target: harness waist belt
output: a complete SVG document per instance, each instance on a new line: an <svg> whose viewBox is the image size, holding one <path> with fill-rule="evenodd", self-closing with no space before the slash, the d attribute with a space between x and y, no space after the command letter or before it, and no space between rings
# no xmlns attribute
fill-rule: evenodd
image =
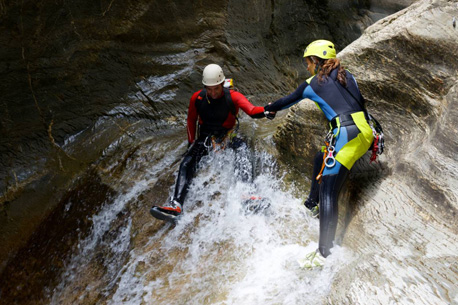
<svg viewBox="0 0 458 305"><path fill-rule="evenodd" d="M227 139L230 141L232 140L232 137L228 135L234 130L222 129L222 130L214 131L207 131L203 133L201 132L199 136L199 140L203 142L207 147L211 146L214 141L214 144L219 144L223 142Z"/></svg>
<svg viewBox="0 0 458 305"><path fill-rule="evenodd" d="M202 137L213 136L220 137L224 137L230 130L231 129L221 128L207 128L200 126L200 136Z"/></svg>
<svg viewBox="0 0 458 305"><path fill-rule="evenodd" d="M331 127L333 129L337 128L338 126L337 122L337 118L339 118L340 126L342 127L344 126L355 125L355 123L351 115L352 114L342 114L335 117L330 121Z"/></svg>

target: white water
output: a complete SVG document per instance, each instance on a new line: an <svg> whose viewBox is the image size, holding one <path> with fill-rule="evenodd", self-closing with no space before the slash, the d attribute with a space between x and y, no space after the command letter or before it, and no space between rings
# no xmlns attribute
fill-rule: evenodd
<svg viewBox="0 0 458 305"><path fill-rule="evenodd" d="M78 294L78 302L84 303L84 298L94 292L96 284L88 282L84 272L91 272L90 264L97 264L94 253L96 248L104 247L111 253L110 258L104 260L105 265L103 294L106 298L102 303L115 304L324 304L336 273L354 259L349 250L337 247L327 261L323 270L302 270L296 261L317 248L319 221L307 215L301 198L296 198L284 188L276 170L274 159L265 153L250 153L247 149L237 153L231 150L211 154L202 160L202 168L193 182L184 206L185 212L176 226L165 224L142 244L138 244L129 252L135 235L132 231L132 216L128 216L109 242L104 238L121 212L144 191L154 184L161 169L169 167L182 151L181 147L148 165L150 170L126 192L104 207L93 217L94 225L91 235L80 242L79 251L72 258L63 277L62 284L54 290L52 303L69 302L75 286L86 291ZM269 199L271 206L258 214L246 213L242 203L249 194ZM151 218L141 226L143 231L157 225L158 220ZM252 179L244 183L240 177L249 175Z"/></svg>

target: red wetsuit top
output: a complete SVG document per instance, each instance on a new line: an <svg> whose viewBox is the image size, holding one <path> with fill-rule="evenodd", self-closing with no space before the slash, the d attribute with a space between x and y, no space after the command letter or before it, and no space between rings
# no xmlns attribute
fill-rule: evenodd
<svg viewBox="0 0 458 305"><path fill-rule="evenodd" d="M193 94L190 100L188 111L187 124L188 139L189 143L193 143L195 139L197 123L197 119L199 121L200 135L204 136L232 129L235 125L236 121L236 117L232 114L229 106L225 98L224 91L221 97L217 99L213 99L207 95L203 97L198 95L203 91L201 89ZM264 107L253 106L244 95L239 92L230 89L230 95L235 107L235 113L238 114L240 108L246 113L253 118L264 118ZM196 103L200 103L197 108Z"/></svg>

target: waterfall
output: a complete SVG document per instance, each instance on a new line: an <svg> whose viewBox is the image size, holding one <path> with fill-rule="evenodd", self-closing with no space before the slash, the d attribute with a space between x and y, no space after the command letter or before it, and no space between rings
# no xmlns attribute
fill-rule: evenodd
<svg viewBox="0 0 458 305"><path fill-rule="evenodd" d="M200 168L191 185L184 207L184 213L176 224L160 223L157 232L141 239L142 243L132 241L137 237L132 228L134 208L148 214L149 205L136 204L139 195L158 181L157 176L162 168L171 166L174 161L180 158L184 144L148 164L142 164L150 169L126 191L104 206L92 219L94 224L91 233L79 243L78 251L71 258L62 277L61 285L53 291L52 304L70 300L78 295L80 302L94 294L95 287L102 290L98 299L111 304L291 304L318 303L328 295L334 277L339 270L354 259L351 250L335 247L334 252L339 254L329 256L323 271L313 271L301 269L296 261L317 248L319 221L308 215L301 199L296 197L282 182L282 176L273 157L263 149L256 149L245 145L237 149L212 152L202 159ZM263 198L262 202L267 208L253 213L246 205L246 199L252 196ZM148 222L144 223L142 231L149 232L148 228L161 222L149 216ZM87 280L87 274L96 272L102 276L99 284ZM101 247L106 257L101 267L97 254ZM123 223L114 230L112 223L119 222ZM163 190L171 194L172 188Z"/></svg>

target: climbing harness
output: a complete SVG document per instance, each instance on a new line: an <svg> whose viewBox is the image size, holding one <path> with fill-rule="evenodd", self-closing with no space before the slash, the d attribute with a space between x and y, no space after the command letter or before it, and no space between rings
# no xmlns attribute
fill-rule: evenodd
<svg viewBox="0 0 458 305"><path fill-rule="evenodd" d="M204 145L209 151L212 150L217 151L224 150L227 146L237 134L239 127L240 123L238 117L235 105L230 94L230 90L235 90L234 86L233 79L225 79L223 84L223 88L224 98L227 105L231 114L235 117L236 123L235 128L233 128L228 131L223 135L210 135L205 138ZM210 103L207 93L206 89L202 89L197 100L201 101L205 100ZM197 112L200 112L201 105L200 103L196 103Z"/></svg>
<svg viewBox="0 0 458 305"><path fill-rule="evenodd" d="M323 157L323 161L321 169L319 173L315 179L321 183L322 177L323 172L325 167L332 168L336 163L334 152L335 152L335 148L334 144L335 140L335 135L331 132L333 131L329 131L325 139L325 146L322 147Z"/></svg>
<svg viewBox="0 0 458 305"><path fill-rule="evenodd" d="M351 96L359 105L364 112L368 123L373 132L374 140L372 144L369 149L372 153L370 160L370 164L374 161L377 162L376 160L377 156L382 154L384 150L384 136L382 127L378 121L368 112L365 106L365 99L361 94L361 100L359 99L347 88L341 85L339 82L335 81L336 87L340 90L342 95L347 102L350 103L341 89L345 89Z"/></svg>
<svg viewBox="0 0 458 305"><path fill-rule="evenodd" d="M223 135L210 135L205 138L204 145L208 150L208 151L212 150L216 152L223 150L231 143L232 139L236 136L238 129L238 125L237 123L236 127L228 131Z"/></svg>

